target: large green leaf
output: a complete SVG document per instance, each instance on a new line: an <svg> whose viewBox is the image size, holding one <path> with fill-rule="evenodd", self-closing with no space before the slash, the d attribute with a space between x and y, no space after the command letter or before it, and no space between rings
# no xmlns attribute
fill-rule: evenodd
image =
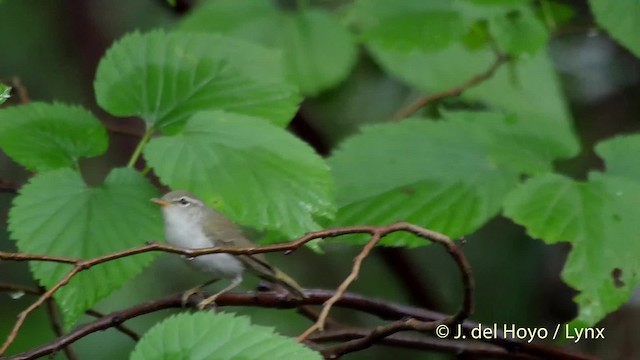
<svg viewBox="0 0 640 360"><path fill-rule="evenodd" d="M607 174L617 176L626 177L640 182L640 134L633 135L620 136L597 144L595 148L596 153L606 161Z"/></svg>
<svg viewBox="0 0 640 360"><path fill-rule="evenodd" d="M593 173L588 182L580 183L559 175L548 174L532 178L509 195L505 203L505 214L526 228L530 235L550 243L565 241L572 243L573 247L562 274L564 281L581 292L575 299L579 307L578 322L588 326L594 324L628 300L632 291L640 282L640 262L637 255L640 251L640 243L637 230L637 220L640 216L640 183L628 179Z"/></svg>
<svg viewBox="0 0 640 360"><path fill-rule="evenodd" d="M332 198L333 186L327 165L309 146L288 132L262 119L222 112L200 112L190 118L179 134L152 139L145 149L144 156L161 180L174 189L186 189L194 192L211 205L217 205L229 216L240 223L260 229L278 230L286 235L295 236L319 226L314 222L313 216L330 217L334 212Z"/></svg>
<svg viewBox="0 0 640 360"><path fill-rule="evenodd" d="M105 152L108 144L108 140L105 129L95 117L88 111L80 107L60 104L32 103L27 105L15 106L0 110L0 145L4 152L17 162L31 170L42 170L77 166L78 158L96 156Z"/></svg>
<svg viewBox="0 0 640 360"><path fill-rule="evenodd" d="M491 29L496 32L495 36L514 53L536 53L507 66L503 66L488 80L465 91L461 96L468 101L481 102L492 107L527 116L533 115L566 122L570 117L552 64L545 51L537 51L546 37L541 24L527 8L521 8L516 23L520 25L515 30L508 27L507 20L495 20ZM386 41L380 41L374 36L365 36L365 44L375 60L389 73L415 89L427 93L438 92L456 87L485 72L495 60L495 55L488 45L480 49L469 49L465 44L470 42L468 36L437 51L420 49L426 39L414 37L400 39L400 33L396 40L403 43L404 47L391 46L394 40L388 38L394 33L390 32L385 37ZM361 28L364 34L392 19L423 12L459 11L467 25L464 31L471 30L480 22L505 18L508 6L479 6L464 2L407 0L392 3L385 0L360 0L350 14L353 22ZM412 48L405 43L410 39L416 42ZM452 34L444 31L441 37L446 38ZM376 33L385 34L384 29L380 28ZM483 41L472 41L476 46Z"/></svg>
<svg viewBox="0 0 640 360"><path fill-rule="evenodd" d="M250 324L248 317L236 316L227 313L199 312L191 314L185 313L172 316L156 325L145 334L132 353L130 359L135 360L198 359L237 359L248 360L275 359L318 360L322 359L321 355L290 338L274 333L272 328Z"/></svg>
<svg viewBox="0 0 640 360"><path fill-rule="evenodd" d="M149 240L160 239L162 235L162 224L159 212L148 200L157 192L141 174L130 169L114 169L102 184L92 188L85 184L80 174L68 168L40 173L21 189L9 214L9 228L12 238L16 240L18 249L23 252L85 258L90 258L143 244ZM142 254L99 265L76 276L55 294L64 315L64 323L68 329L83 312L113 292L141 271L152 259L151 254ZM30 268L38 282L47 287L54 285L71 269L70 265L50 262L30 262Z"/></svg>
<svg viewBox="0 0 640 360"><path fill-rule="evenodd" d="M502 167L508 168L523 174L533 174L553 171L553 160L568 159L577 155L579 151L579 142L569 124L542 117L530 116L508 116L494 112L485 112L457 111L455 112L444 112L444 117L454 123L458 123L465 128L468 135L473 137L483 144L490 153L495 163Z"/></svg>
<svg viewBox="0 0 640 360"><path fill-rule="evenodd" d="M551 163L556 159L572 157L577 151L577 143L569 129L556 122L544 121L534 118L526 119L489 112L453 112L445 114L446 121L437 122L411 119L395 124L387 124L365 127L361 133L346 140L333 155L330 160L336 181L338 206L337 225L382 224L403 220L419 224L455 237L471 233L499 212L504 197L516 185L518 175L552 171ZM392 236L383 240L386 245L419 245L425 242L405 236Z"/></svg>
<svg viewBox="0 0 640 360"><path fill-rule="evenodd" d="M614 1L606 0L589 0L590 5L596 21L598 25L605 29L614 39L627 48L638 57L640 57L640 19L640 3L636 0L618 0Z"/></svg>
<svg viewBox="0 0 640 360"><path fill-rule="evenodd" d="M253 44L213 34L171 33L154 31L147 33L131 33L115 43L101 60L96 75L95 88L98 104L115 116L141 116L149 126L161 129L171 126L172 130L179 128L190 115L198 111L220 109L266 118L280 125L286 125L296 111L300 98L294 86L287 82L279 54Z"/></svg>
<svg viewBox="0 0 640 360"><path fill-rule="evenodd" d="M305 95L314 95L344 80L353 66L356 59L356 48L350 34L331 13L318 9L303 10L298 12L284 11L277 9L272 2L260 0L221 0L208 2L191 13L181 24L181 29L192 31L220 32L231 36L238 37L257 42L272 48L282 50L286 67L292 79Z"/></svg>

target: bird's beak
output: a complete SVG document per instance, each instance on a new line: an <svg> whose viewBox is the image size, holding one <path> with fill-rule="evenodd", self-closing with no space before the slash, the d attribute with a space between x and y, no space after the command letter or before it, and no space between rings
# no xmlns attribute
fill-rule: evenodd
<svg viewBox="0 0 640 360"><path fill-rule="evenodd" d="M170 205L170 202L168 202L159 198L151 198L150 201L162 207L166 207Z"/></svg>

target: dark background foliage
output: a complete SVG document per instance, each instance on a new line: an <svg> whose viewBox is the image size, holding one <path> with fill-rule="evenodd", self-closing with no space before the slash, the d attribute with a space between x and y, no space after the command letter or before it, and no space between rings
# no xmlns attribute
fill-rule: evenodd
<svg viewBox="0 0 640 360"><path fill-rule="evenodd" d="M5 0L0 3L0 79L6 83L17 76L31 99L80 103L93 111L109 128L110 147L108 153L98 158L83 160L81 166L90 183L100 182L111 167L125 165L138 140L122 132L143 130L142 121L123 121L113 118L97 106L92 83L99 60L113 40L132 30L171 26L184 16L160 1ZM585 1L565 1L576 13L575 18L552 33L548 48L568 102L583 151L579 157L560 163L556 169L575 178L585 178L588 169L603 168L593 151L593 144L612 135L637 131L640 127L640 61L597 29ZM477 280L478 302L473 319L483 323L510 323L532 327L549 327L572 319L577 314L572 298L576 293L562 282L559 275L570 247L566 244L548 245L526 236L523 228L499 216L467 238L464 249L470 260ZM307 99L289 128L323 154L329 154L340 140L353 133L361 124L383 121L405 104L412 91L377 67L365 51L360 51L356 67L347 80L336 88ZM455 277L449 275L458 271L440 248L429 247L416 249L378 248L366 263L364 271L352 291L447 312L455 311L461 291ZM163 255L139 277L96 307L104 312L121 308L148 299L183 290L201 281L203 277L184 267L175 256ZM630 302L608 316L600 325L606 327L606 339L561 345L608 359L632 359L640 356L636 327L640 320L640 295L637 291ZM285 258L274 254L273 260L309 287L333 288L348 273L356 248L329 244L323 257L307 251ZM73 346L84 359L120 359L127 356L134 344L118 332L110 331L84 339ZM274 326L283 334L294 335L304 329L308 322L289 311L238 308L232 310L250 314L254 323ZM53 337L44 310L39 310L29 320L11 350L17 352L39 345ZM0 294L0 335L8 332L17 313L33 301L31 297ZM0 266L0 282L34 284L26 264L2 262ZM386 359L393 355L416 359L447 358L452 356L377 348L353 357ZM0 152L0 179L23 183L30 175ZM130 321L131 327L142 332L166 315L166 311ZM13 194L0 193L0 219L4 225ZM373 320L337 310L336 318L372 325ZM15 251L14 243L9 241L5 225L0 227L0 250ZM338 8L342 1L318 1L323 6ZM249 289L256 284L248 282L244 287Z"/></svg>

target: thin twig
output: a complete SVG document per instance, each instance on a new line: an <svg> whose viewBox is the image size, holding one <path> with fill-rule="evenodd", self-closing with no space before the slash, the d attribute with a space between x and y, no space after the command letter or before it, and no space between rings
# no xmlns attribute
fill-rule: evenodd
<svg viewBox="0 0 640 360"><path fill-rule="evenodd" d="M0 291L20 292L23 293L33 295L40 295L44 292L39 289L38 288L29 286L16 284L6 283L0 283Z"/></svg>
<svg viewBox="0 0 640 360"><path fill-rule="evenodd" d="M463 310L455 316L464 319L469 315L473 306L473 280L471 276L471 269L462 253L449 238L442 234L405 222L400 222L387 226L352 226L311 232L296 240L286 243L268 245L245 248L230 248L216 247L192 250L175 247L155 242L151 242L146 245L99 256L88 260L66 257L35 254L14 253L0 252L0 260L27 261L48 261L74 264L73 268L57 283L52 286L48 291L41 295L39 299L18 315L17 321L0 349L0 355L4 354L16 337L28 315L40 306L60 288L64 286L77 274L94 266L125 257L153 251L159 251L173 253L193 257L217 253L226 253L236 255L284 251L290 252L296 250L308 242L315 239L336 237L342 235L364 233L372 235L378 233L381 238L393 232L403 231L412 233L427 240L444 245L453 257L463 273L462 279L464 284L465 294Z"/></svg>
<svg viewBox="0 0 640 360"><path fill-rule="evenodd" d="M31 101L26 87L18 76L14 76L11 80L11 85L13 89L15 89L17 96L18 99L20 104L26 104L30 102Z"/></svg>
<svg viewBox="0 0 640 360"><path fill-rule="evenodd" d="M419 98L415 101L399 111L392 117L392 121L399 121L410 116L422 108L435 101L441 100L445 98L458 96L468 89L477 85L491 78L494 74L502 65L510 60L510 57L499 52L495 52L496 55L494 60L490 66L484 71L459 85L441 92Z"/></svg>
<svg viewBox="0 0 640 360"><path fill-rule="evenodd" d="M133 330L128 327L121 324L115 324L114 326L116 329L130 338L135 342L139 341L141 337L141 336ZM106 315L102 313L92 309L88 309L85 313L90 316L94 317L98 319L105 317Z"/></svg>
<svg viewBox="0 0 640 360"><path fill-rule="evenodd" d="M51 298L46 301L47 311L53 330L57 337L63 336L64 332L63 328L62 328L60 316L55 300ZM68 360L75 360L79 359L77 355L70 345L62 348Z"/></svg>
<svg viewBox="0 0 640 360"><path fill-rule="evenodd" d="M361 265L365 258L369 255L371 251L380 240L382 235L379 233L375 233L361 251L354 259L354 264L350 273L340 285L337 289L335 294L324 304L319 316L315 323L306 330L300 335L298 336L297 341L301 342L305 341L308 336L317 330L324 332L325 322L333 305L342 297L350 285L354 281L356 280L360 271Z"/></svg>
<svg viewBox="0 0 640 360"><path fill-rule="evenodd" d="M1 179L0 180L0 193L9 193L16 194L18 191L20 187L19 185L13 182L7 180Z"/></svg>
<svg viewBox="0 0 640 360"><path fill-rule="evenodd" d="M378 342L377 345L382 345L402 348L407 349L429 350L441 352L447 352L458 355L466 355L474 358L479 357L502 358L508 359L529 360L537 358L524 354L514 353L502 347L496 345L479 342L458 341L456 340L435 338L413 333L396 333L388 336ZM365 328L349 327L339 329L329 330L324 332L311 335L308 340L315 343L321 343L333 341L347 341L362 338L370 334L370 330ZM319 350L328 358L333 357L336 347L330 347Z"/></svg>
<svg viewBox="0 0 640 360"><path fill-rule="evenodd" d="M429 331L442 324L450 326L462 322L472 313L474 300L473 299L474 282L471 273L471 268L460 248L449 238L444 235L407 223L398 223L385 227L378 227L372 230L372 238L356 258L352 272L342 284L334 296L325 304L319 320L297 338L297 342L302 342L312 333L316 330L322 330L322 315L326 315L333 304L344 292L348 286L357 276L362 261L381 238L392 232L399 231L408 231L427 240L443 245L453 258L460 269L464 288L463 304L460 310L454 315L444 319L427 322L412 318L400 320L375 328L367 336L344 343L334 349L330 357L338 357L344 354L366 348L373 345L379 340L398 332L408 330Z"/></svg>
<svg viewBox="0 0 640 360"><path fill-rule="evenodd" d="M144 315L167 309L182 308L182 293L159 299L138 304L127 309L114 312L94 321L81 325L71 332L44 345L28 351L8 357L4 360L30 360L51 354L91 334L104 330L131 319ZM336 294L332 290L306 289L305 293L306 297L302 299L296 298L282 292L259 292L229 293L221 294L216 300L217 306L252 306L265 308L284 309L296 308L302 305L320 305ZM425 321L447 319L447 315L423 309L370 298L355 294L345 293L334 306L360 311L386 319L400 319L408 317ZM485 349L487 343L493 344L509 352L514 359L520 359L523 354L533 355L546 359L587 360L595 360L594 357L574 353L558 348L527 343L515 338L490 338L482 339L482 343L469 343L467 350L474 348ZM333 336L330 329L325 332L315 334L310 337L322 342ZM467 335L473 329L478 327L477 322L465 321L461 325ZM431 350L443 352L453 352L448 342L440 347L436 346ZM197 299L192 299L186 305L194 310L197 305ZM367 336L371 330L363 329L357 338Z"/></svg>
<svg viewBox="0 0 640 360"><path fill-rule="evenodd" d="M45 291L45 290L34 287L27 286L18 284L6 283L0 283L0 291L20 292L31 295L42 295ZM123 325L116 325L115 327L117 330L131 338L134 341L139 341L140 335L131 329ZM105 316L105 315L93 309L89 309L84 313L95 318L100 318Z"/></svg>

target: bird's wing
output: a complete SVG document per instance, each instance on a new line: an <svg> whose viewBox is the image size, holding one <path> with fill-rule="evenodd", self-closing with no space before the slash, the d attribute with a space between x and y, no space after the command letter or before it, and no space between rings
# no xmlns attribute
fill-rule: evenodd
<svg viewBox="0 0 640 360"><path fill-rule="evenodd" d="M209 213L207 217L210 221L205 224L205 233L209 239L211 239L213 244L224 247L252 247L256 245L247 238L239 226L234 223L222 214L212 209L208 209ZM266 260L263 254L255 254L251 255L239 255L238 259L261 276L271 278L276 271Z"/></svg>
<svg viewBox="0 0 640 360"><path fill-rule="evenodd" d="M211 220L205 226L205 233L212 243L220 246L233 247L252 247L256 245L246 237L241 228L227 218L222 214L212 209L207 210L211 212L206 216ZM246 266L256 273L260 277L269 281L282 284L293 293L303 298L305 297L304 290L298 283L286 274L269 264L263 254L255 254L251 255L237 255L237 257Z"/></svg>

